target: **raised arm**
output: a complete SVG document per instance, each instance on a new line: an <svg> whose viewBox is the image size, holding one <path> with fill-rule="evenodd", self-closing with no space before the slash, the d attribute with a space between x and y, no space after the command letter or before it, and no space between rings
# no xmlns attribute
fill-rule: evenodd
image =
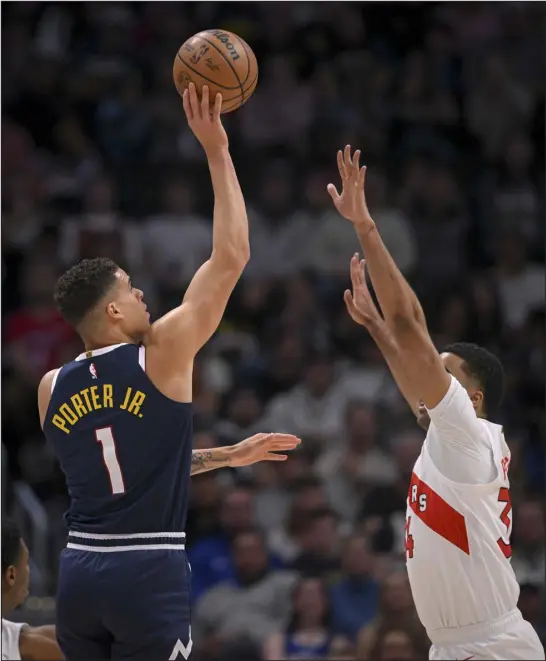
<svg viewBox="0 0 546 661"><path fill-rule="evenodd" d="M360 325L364 326L368 331L384 357L400 391L413 412L417 417L418 411L418 403L414 396L414 389L402 362L399 348L388 326L382 317L373 300L367 285L364 260L360 261L358 255L354 255L350 264L350 272L352 287L352 291L346 290L344 294L344 298L348 312L353 320Z"/></svg>
<svg viewBox="0 0 546 661"><path fill-rule="evenodd" d="M290 434L259 433L232 446L211 449L193 450L192 455L191 476L224 467L240 467L263 461L283 461L287 459L285 452L296 448L302 441L298 438Z"/></svg>
<svg viewBox="0 0 546 661"><path fill-rule="evenodd" d="M217 94L213 109L209 108L209 89L204 86L200 102L194 85L190 84L183 97L184 108L189 125L203 147L207 157L214 193L213 242L211 256L199 269L190 283L181 305L164 316L153 325L149 337L149 345L161 344L162 348L172 352L172 360L179 362L191 360L217 329L225 310L228 300L250 257L248 220L243 196L229 151L227 136L220 119L221 105L221 96Z"/></svg>
<svg viewBox="0 0 546 661"><path fill-rule="evenodd" d="M398 349L397 360L398 370L406 374L408 393L403 395L416 402L421 398L428 409L434 408L445 397L451 382L450 376L446 371L443 363L430 338L421 305L384 245L366 205L364 190L366 167L360 168L358 150L351 158L351 148L347 146L344 153L338 152L338 164L343 186L341 196L332 184L327 187L338 211L354 225L366 258L367 269L386 323Z"/></svg>

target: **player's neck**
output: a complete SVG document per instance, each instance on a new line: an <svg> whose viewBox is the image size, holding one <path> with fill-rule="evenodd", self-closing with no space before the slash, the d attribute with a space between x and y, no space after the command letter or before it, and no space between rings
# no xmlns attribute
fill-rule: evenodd
<svg viewBox="0 0 546 661"><path fill-rule="evenodd" d="M138 344L139 340L124 333L116 330L116 332L108 333L101 337L86 336L82 335L82 339L86 351L91 351L121 344Z"/></svg>

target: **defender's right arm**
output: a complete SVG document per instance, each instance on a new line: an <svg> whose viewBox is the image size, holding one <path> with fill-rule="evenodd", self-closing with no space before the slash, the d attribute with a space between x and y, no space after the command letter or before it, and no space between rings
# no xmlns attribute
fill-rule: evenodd
<svg viewBox="0 0 546 661"><path fill-rule="evenodd" d="M188 288L181 305L160 319L152 326L146 344L151 349L160 346L162 353L167 354L172 365L187 365L216 330L223 316L228 300L250 257L249 232L245 203L228 147L228 140L220 118L221 98L218 94L213 109L209 109L209 95L207 86L203 88L202 101L198 99L194 84L184 94L184 108L190 127L202 145L206 153L214 192L213 244L211 257L198 270Z"/></svg>

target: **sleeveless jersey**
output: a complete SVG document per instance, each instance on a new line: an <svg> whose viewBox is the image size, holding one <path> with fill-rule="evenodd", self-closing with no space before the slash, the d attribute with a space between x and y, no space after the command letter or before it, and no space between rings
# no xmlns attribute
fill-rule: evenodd
<svg viewBox="0 0 546 661"><path fill-rule="evenodd" d="M449 392L436 408L430 411L431 423L420 455L414 467L408 494L406 524L406 563L413 596L419 617L433 643L435 631L463 627L496 619L515 609L519 595L519 587L510 563L511 549L509 542L512 524L511 504L507 471L510 460L510 453L500 426L476 417L467 393L454 377ZM450 427L439 429L434 416L443 415L453 427L469 437L467 442L476 441L476 434L483 434L480 441L489 445L494 479L487 484L463 484L447 478L434 463L430 451L431 443L444 441ZM455 409L448 411L448 394ZM464 468L464 453L460 462ZM466 421L458 419L467 416Z"/></svg>
<svg viewBox="0 0 546 661"><path fill-rule="evenodd" d="M44 430L47 439L52 445L66 479L71 505L65 517L69 530L83 534L104 535L122 535L144 533L183 533L186 517L192 446L192 404L174 402L165 396L152 384L145 371L145 347L129 344L120 344L81 354L72 362L63 366L56 374L52 386L51 398L45 419Z"/></svg>
<svg viewBox="0 0 546 661"><path fill-rule="evenodd" d="M26 625L23 623L15 623L2 618L1 651L1 656L2 660L16 661L21 659L19 643L21 629Z"/></svg>
<svg viewBox="0 0 546 661"><path fill-rule="evenodd" d="M291 660L302 659L325 659L329 657L329 652L331 645L331 637L326 635L313 642L303 642L299 635L292 633L286 633L284 657L283 658Z"/></svg>

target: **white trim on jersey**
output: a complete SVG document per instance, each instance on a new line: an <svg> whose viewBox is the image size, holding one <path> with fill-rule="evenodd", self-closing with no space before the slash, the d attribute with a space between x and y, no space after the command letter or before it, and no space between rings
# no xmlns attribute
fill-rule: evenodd
<svg viewBox="0 0 546 661"><path fill-rule="evenodd" d="M69 537L77 537L87 539L105 540L124 539L133 539L166 538L180 538L185 539L186 535L186 532L167 532L145 533L115 534L110 534L90 533L74 531L69 531Z"/></svg>
<svg viewBox="0 0 546 661"><path fill-rule="evenodd" d="M90 551L102 553L109 552L136 551L146 551L170 549L171 550L185 550L185 544L164 544L119 546L103 547L99 547L80 544L69 543L67 543L67 548L78 550Z"/></svg>
<svg viewBox="0 0 546 661"><path fill-rule="evenodd" d="M109 346L94 350L84 352L75 358L75 361L79 361L87 359L104 354L105 354L123 346L125 346L129 343L120 343L118 344Z"/></svg>
<svg viewBox="0 0 546 661"><path fill-rule="evenodd" d="M143 371L146 372L146 352L145 347L146 346L142 345L139 348L139 364Z"/></svg>
<svg viewBox="0 0 546 661"><path fill-rule="evenodd" d="M57 379L60 372L61 368L58 368L55 373L52 380L51 387L51 391L49 392L53 393L54 388L56 384Z"/></svg>

